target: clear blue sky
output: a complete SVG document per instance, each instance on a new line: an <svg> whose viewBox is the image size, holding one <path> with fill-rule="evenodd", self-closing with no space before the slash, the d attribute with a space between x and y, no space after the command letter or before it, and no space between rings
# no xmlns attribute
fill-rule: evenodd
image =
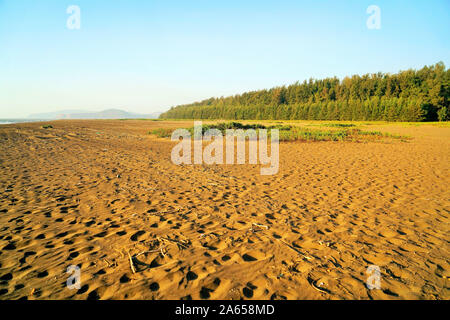
<svg viewBox="0 0 450 320"><path fill-rule="evenodd" d="M292 83L306 79L377 72L394 72L410 68L418 68L441 61L450 66L450 0L413 1L341 0L292 1L198 0L173 1L113 0L0 0L0 118L27 116L31 113L73 109L98 110L109 108L122 108L133 112L146 113L165 110L172 105L187 103L214 96L227 95ZM78 5L81 10L81 30L69 30L66 26L67 15L66 10L69 5ZM369 30L365 24L368 17L366 10L373 3L381 8L381 30Z"/></svg>

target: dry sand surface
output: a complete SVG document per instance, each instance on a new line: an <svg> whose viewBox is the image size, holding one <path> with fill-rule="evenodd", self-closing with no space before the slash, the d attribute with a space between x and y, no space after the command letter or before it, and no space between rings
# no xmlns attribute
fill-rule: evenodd
<svg viewBox="0 0 450 320"><path fill-rule="evenodd" d="M380 142L298 142L280 143L280 172L273 176L261 176L258 165L173 165L170 158L173 142L146 134L149 130L159 127L191 127L193 122L118 121L55 121L50 129L42 129L42 122L0 126L0 299L336 299L449 299L449 200L450 128L423 124L419 126L375 124L368 129L408 135L414 138L407 142L396 140ZM82 285L80 290L69 290L66 285L68 265L80 265ZM366 289L367 269L368 265L379 265L381 272L381 290Z"/></svg>

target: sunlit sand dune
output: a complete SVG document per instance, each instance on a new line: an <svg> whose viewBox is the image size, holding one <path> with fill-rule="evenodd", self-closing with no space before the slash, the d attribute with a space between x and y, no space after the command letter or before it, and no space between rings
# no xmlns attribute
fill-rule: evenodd
<svg viewBox="0 0 450 320"><path fill-rule="evenodd" d="M147 134L157 127L173 128L193 126L191 121L53 121L52 128L42 129L42 123L17 124L0 126L0 299L449 299L450 128L431 125L371 124L370 129L410 136L408 141L393 140L366 142L281 142L280 147L280 164L278 175L262 176L258 165L176 165L171 162L171 149L176 143ZM67 289L67 267L74 264L81 268L81 289ZM369 290L366 285L369 265L379 266L381 273L381 289Z"/></svg>

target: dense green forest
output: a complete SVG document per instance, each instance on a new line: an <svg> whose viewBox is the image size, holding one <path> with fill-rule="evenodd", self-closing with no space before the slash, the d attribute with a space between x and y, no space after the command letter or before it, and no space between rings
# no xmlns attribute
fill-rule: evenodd
<svg viewBox="0 0 450 320"><path fill-rule="evenodd" d="M199 102L173 107L159 117L165 119L247 119L312 120L375 120L398 121L444 121L449 119L450 70L445 67L444 63L440 62L432 66L426 66L419 70L412 70L402 71L396 74L377 73L360 76L356 75L341 80L335 77L318 80L312 79L300 83L264 90L254 91L228 97L212 98Z"/></svg>

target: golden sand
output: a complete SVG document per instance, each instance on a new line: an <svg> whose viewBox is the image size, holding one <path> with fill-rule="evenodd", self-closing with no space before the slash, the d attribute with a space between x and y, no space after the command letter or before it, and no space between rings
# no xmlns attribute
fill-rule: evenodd
<svg viewBox="0 0 450 320"><path fill-rule="evenodd" d="M0 299L190 299L450 299L449 290L450 128L423 124L419 126L375 124L370 129L412 136L410 141L280 143L280 172L273 176L261 176L258 165L174 165L170 158L174 142L149 135L148 131L160 127L191 127L193 122L115 121L55 121L50 129L42 129L42 122L0 126ZM81 290L71 290L66 287L67 267L71 265L81 266ZM366 268L375 264L381 269L381 290L368 290Z"/></svg>

